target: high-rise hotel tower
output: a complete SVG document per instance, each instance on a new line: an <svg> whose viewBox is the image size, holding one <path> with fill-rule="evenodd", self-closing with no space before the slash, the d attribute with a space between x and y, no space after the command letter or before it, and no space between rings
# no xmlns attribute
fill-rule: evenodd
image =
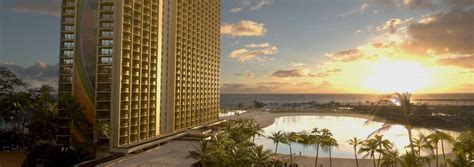
<svg viewBox="0 0 474 167"><path fill-rule="evenodd" d="M71 95L82 109L91 125L104 124L110 125L111 137L101 136L95 137L99 145L115 148L128 148L155 140L198 126L217 121L219 106L220 31L220 0L62 0L59 94L64 95ZM80 130L70 128L65 106L60 106L60 114L64 115L60 135L56 136L58 143L64 143L72 139L81 141Z"/></svg>

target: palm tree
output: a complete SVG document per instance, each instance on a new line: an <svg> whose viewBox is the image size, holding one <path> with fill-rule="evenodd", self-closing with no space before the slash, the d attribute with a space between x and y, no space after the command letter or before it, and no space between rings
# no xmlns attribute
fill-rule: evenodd
<svg viewBox="0 0 474 167"><path fill-rule="evenodd" d="M400 166L403 167L423 167L424 162L425 163L429 163L430 159L426 157L418 156L413 157L413 154L408 152L405 153L405 154L400 157L399 162Z"/></svg>
<svg viewBox="0 0 474 167"><path fill-rule="evenodd" d="M470 160L474 160L474 156L473 158L474 152L474 131L470 129L461 133L456 139L456 143L454 144L454 148L453 150L458 154L466 155Z"/></svg>
<svg viewBox="0 0 474 167"><path fill-rule="evenodd" d="M359 167L357 153L357 148L364 143L363 142L361 139L360 139L356 137L353 138L347 141L348 144L352 146L353 146L355 159L356 161L356 166Z"/></svg>
<svg viewBox="0 0 474 167"><path fill-rule="evenodd" d="M419 157L420 155L421 157L421 154L425 148L427 148L431 150L433 149L433 147L423 135L419 135L421 136L418 138L414 138L413 141L413 147L415 147L415 150ZM406 146L409 147L410 147L410 145Z"/></svg>
<svg viewBox="0 0 474 167"><path fill-rule="evenodd" d="M53 143L55 136L59 129L58 122L58 116L57 103L49 103L44 105L47 105L45 106L37 109L37 111L33 114L30 125L28 125L29 129L31 135L38 138L35 140L47 140L51 142L49 143Z"/></svg>
<svg viewBox="0 0 474 167"><path fill-rule="evenodd" d="M31 98L29 93L23 92L13 92L3 97L5 98L0 99L0 111L1 115L0 115L4 121L9 123L13 125L13 129L17 132L23 132L23 125L25 120L26 112L26 111L32 107Z"/></svg>
<svg viewBox="0 0 474 167"><path fill-rule="evenodd" d="M440 166L439 165L439 151L438 144L440 140L439 136L435 133L428 135L427 138L427 143L428 143L433 147L434 151L434 155L436 163L436 167Z"/></svg>
<svg viewBox="0 0 474 167"><path fill-rule="evenodd" d="M332 136L328 136L324 139L326 140L323 140L325 144L324 145L328 148L330 163L330 165L328 166L332 167L332 148L337 147L340 145L338 144L336 138L335 140Z"/></svg>
<svg viewBox="0 0 474 167"><path fill-rule="evenodd" d="M398 106L399 110L402 114L403 118L401 123L404 126L408 133L409 142L410 142L409 146L411 150L412 158L412 159L416 159L416 154L415 149L413 143L413 137L412 133L414 118L416 112L417 111L412 109L413 105L410 100L411 95L409 94L411 93L394 93L385 97L378 102L377 107L372 115L375 116L382 104L387 103L391 103L397 106ZM389 123L384 123L381 128L380 128L373 132L370 136L374 134L376 134L389 129L393 126ZM372 121L374 119L369 119L368 122ZM416 166L416 163L411 165Z"/></svg>
<svg viewBox="0 0 474 167"><path fill-rule="evenodd" d="M319 147L321 143L321 137L320 133L321 133L319 129L317 128L312 128L314 129L310 132L313 134L312 138L313 136L313 141L316 146L316 152L315 163L315 167L317 167L318 163Z"/></svg>
<svg viewBox="0 0 474 167"><path fill-rule="evenodd" d="M306 147L309 146L313 145L315 142L314 143L315 136L308 132L308 131L304 131L299 133L300 139L298 142L299 143Z"/></svg>
<svg viewBox="0 0 474 167"><path fill-rule="evenodd" d="M391 150L393 146L393 145L389 140L383 139L383 135L375 135L373 139L374 139L377 144L378 148L377 150L376 148L376 152L378 152L379 156L378 154L377 166L380 166L381 155L383 154L385 150Z"/></svg>
<svg viewBox="0 0 474 167"><path fill-rule="evenodd" d="M78 143L83 143L87 141L92 141L93 137L90 130L91 125L89 121L87 119L83 111L82 112L83 109L79 104L75 102L71 96L60 97L62 98L59 101L59 105L63 107L70 122L69 123L69 127L72 134L71 137L72 137L71 141Z"/></svg>
<svg viewBox="0 0 474 167"><path fill-rule="evenodd" d="M448 160L449 163L451 167L474 167L474 161L471 160L470 161L468 157L463 155L464 154L457 154L456 157L456 159L452 160Z"/></svg>
<svg viewBox="0 0 474 167"><path fill-rule="evenodd" d="M268 137L267 138L273 141L273 144L274 142L276 146L275 147L275 154L277 153L278 145L279 143L284 141L284 135L282 131L280 130L281 131L273 132L272 131L272 135Z"/></svg>
<svg viewBox="0 0 474 167"><path fill-rule="evenodd" d="M186 160L187 159L191 158L197 160L204 166L208 166L210 162L212 162L213 157L212 150L211 145L210 147L209 141L205 140L201 140L200 145L199 147L195 147L195 150L193 151L189 151L189 155L186 156Z"/></svg>
<svg viewBox="0 0 474 167"><path fill-rule="evenodd" d="M284 133L284 140L285 141L281 142L289 145L290 157L290 166L294 165L293 164L293 156L291 142L296 142L300 140L300 138L297 133L293 132L286 132L288 133Z"/></svg>
<svg viewBox="0 0 474 167"><path fill-rule="evenodd" d="M396 167L397 163L399 160L399 152L396 150L391 149L389 150L385 150L383 156L382 160L381 167Z"/></svg>
<svg viewBox="0 0 474 167"><path fill-rule="evenodd" d="M444 141L451 143L455 142L454 141L454 138L450 135L444 132L437 130L435 133L435 134L441 143L441 149L445 166L449 166L447 164L447 159L445 153L444 145Z"/></svg>
<svg viewBox="0 0 474 167"><path fill-rule="evenodd" d="M378 142L374 139L368 139L363 142L361 147L360 148L358 153L360 154L364 154L363 157L364 158L368 157L372 158L373 162L373 167L377 167L376 166L375 154L378 148Z"/></svg>
<svg viewBox="0 0 474 167"><path fill-rule="evenodd" d="M321 130L321 136L320 138L321 142L320 142L323 149L327 150L329 154L330 162L330 167L332 166L332 148L334 147L338 147L338 145L337 140L334 139L332 134L329 129L325 128Z"/></svg>
<svg viewBox="0 0 474 167"><path fill-rule="evenodd" d="M265 150L264 151L263 146L256 146L251 148L251 152L250 157L252 164L253 164L257 167L266 166L270 166L270 165L272 162L272 154L271 150Z"/></svg>
<svg viewBox="0 0 474 167"><path fill-rule="evenodd" d="M263 130L260 125L261 124L253 123L249 128L251 129L252 139L252 143L254 143L255 137L258 136L264 136L263 134Z"/></svg>

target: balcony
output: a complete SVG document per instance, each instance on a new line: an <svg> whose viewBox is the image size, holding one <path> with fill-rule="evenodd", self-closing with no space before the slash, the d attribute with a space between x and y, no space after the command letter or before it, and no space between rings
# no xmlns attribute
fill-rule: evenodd
<svg viewBox="0 0 474 167"><path fill-rule="evenodd" d="M75 6L75 2L65 2L64 4L63 2L63 7L70 8L72 7L73 9Z"/></svg>

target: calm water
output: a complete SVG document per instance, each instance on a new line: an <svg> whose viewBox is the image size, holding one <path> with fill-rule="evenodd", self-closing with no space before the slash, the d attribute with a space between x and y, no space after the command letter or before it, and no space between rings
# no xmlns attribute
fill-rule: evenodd
<svg viewBox="0 0 474 167"><path fill-rule="evenodd" d="M267 137L273 132L281 130L287 132L300 132L304 130L311 131L314 127L330 129L339 144L338 148L333 150L332 157L348 158L353 158L353 148L346 141L354 137L357 137L362 139L366 139L368 135L383 125L379 122L372 122L366 125L365 126L366 119L340 116L286 116L277 118L276 117L274 124L264 128L264 133ZM400 125L394 125L391 129L383 133L384 137L394 143L396 149L400 151L409 143L406 129ZM316 150L314 146L306 146L296 143L292 143L292 147L293 153L310 156L315 156ZM258 137L255 141L256 144L262 145L267 149L275 150L275 145L272 141L263 137ZM278 149L278 153L289 154L289 146L284 144L279 144ZM428 134L431 132L426 129L413 129L414 136L418 136L419 133ZM322 157L327 157L328 153L320 150L319 155ZM448 153L453 148L448 144L445 149ZM448 133L454 135L456 134L453 132L447 132Z"/></svg>
<svg viewBox="0 0 474 167"><path fill-rule="evenodd" d="M332 101L336 101L342 103L356 104L360 103L364 104L366 101L370 101L375 102L385 95L375 94L221 94L221 107L226 108L236 107L240 102L246 106L253 105L254 100L260 101L266 103L293 103L308 102L315 101L319 103L326 103ZM474 94L470 93L464 93L462 94L414 94L411 98L414 103L423 103L437 105L474 105Z"/></svg>

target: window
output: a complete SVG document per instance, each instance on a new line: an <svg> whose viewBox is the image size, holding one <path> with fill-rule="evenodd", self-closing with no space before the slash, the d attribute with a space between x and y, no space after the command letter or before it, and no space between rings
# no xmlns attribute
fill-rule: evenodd
<svg viewBox="0 0 474 167"><path fill-rule="evenodd" d="M64 42L64 48L69 48L69 49L74 47L74 43L72 42Z"/></svg>
<svg viewBox="0 0 474 167"><path fill-rule="evenodd" d="M111 14L102 14L101 17L101 19L113 19L113 15Z"/></svg>
<svg viewBox="0 0 474 167"><path fill-rule="evenodd" d="M69 23L76 21L75 20L75 18L66 17L64 20L64 22Z"/></svg>
<svg viewBox="0 0 474 167"><path fill-rule="evenodd" d="M65 50L63 53L65 57L72 58L74 54L74 52L70 50Z"/></svg>
<svg viewBox="0 0 474 167"><path fill-rule="evenodd" d="M111 23L101 23L101 27L104 28L112 28L113 26L113 24Z"/></svg>
<svg viewBox="0 0 474 167"><path fill-rule="evenodd" d="M101 40L101 45L104 46L112 46L113 42L112 40Z"/></svg>
<svg viewBox="0 0 474 167"><path fill-rule="evenodd" d="M65 13L68 14L74 14L75 11L72 9L68 10L65 10Z"/></svg>
<svg viewBox="0 0 474 167"><path fill-rule="evenodd" d="M76 26L64 26L64 30L69 31L74 31L75 27Z"/></svg>
<svg viewBox="0 0 474 167"><path fill-rule="evenodd" d="M113 11L113 6L104 6L103 5L102 10Z"/></svg>
<svg viewBox="0 0 474 167"><path fill-rule="evenodd" d="M72 65L73 64L73 60L71 59L63 59L63 64L68 65Z"/></svg>
<svg viewBox="0 0 474 167"><path fill-rule="evenodd" d="M112 58L110 57L103 57L101 58L100 59L100 63L103 64L112 64Z"/></svg>
<svg viewBox="0 0 474 167"><path fill-rule="evenodd" d="M72 73L72 68L70 67L62 67L62 74L68 74Z"/></svg>
<svg viewBox="0 0 474 167"><path fill-rule="evenodd" d="M68 82L72 81L72 76L61 76L61 80L64 81Z"/></svg>
<svg viewBox="0 0 474 167"><path fill-rule="evenodd" d="M102 48L101 50L101 54L104 55L112 55L112 49L108 48Z"/></svg>
<svg viewBox="0 0 474 167"><path fill-rule="evenodd" d="M69 40L73 40L75 38L74 34L64 34L64 39Z"/></svg>
<svg viewBox="0 0 474 167"><path fill-rule="evenodd" d="M98 72L101 73L111 73L112 71L112 67L110 66L101 66L97 67L99 68Z"/></svg>
<svg viewBox="0 0 474 167"><path fill-rule="evenodd" d="M102 31L101 34L101 36L106 37L110 37L114 34L113 33L112 31Z"/></svg>

